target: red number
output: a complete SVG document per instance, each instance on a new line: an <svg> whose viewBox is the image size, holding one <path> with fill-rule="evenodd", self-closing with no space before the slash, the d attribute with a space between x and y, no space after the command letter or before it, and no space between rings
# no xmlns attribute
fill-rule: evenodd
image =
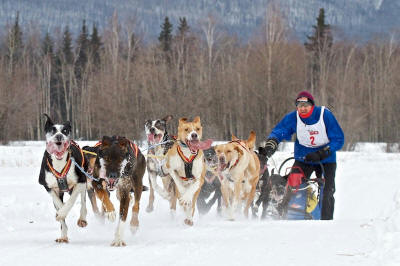
<svg viewBox="0 0 400 266"><path fill-rule="evenodd" d="M312 145L316 145L315 142L315 137L314 136L310 136L311 144Z"/></svg>

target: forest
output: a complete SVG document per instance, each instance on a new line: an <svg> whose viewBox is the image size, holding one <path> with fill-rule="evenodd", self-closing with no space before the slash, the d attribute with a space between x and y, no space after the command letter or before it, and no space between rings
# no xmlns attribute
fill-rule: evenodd
<svg viewBox="0 0 400 266"><path fill-rule="evenodd" d="M152 42L146 41L137 30L138 21L133 18L121 20L116 12L108 19L107 27L99 31L96 25L88 25L82 20L79 36L73 36L68 27L42 34L33 22L22 26L17 15L14 22L0 30L0 144L16 140L44 140L43 126L45 119L43 113L49 114L56 122L71 121L74 139L97 140L104 135L121 135L140 141L144 135L145 120L161 118L170 114L174 116L169 131L175 135L178 118L184 117L191 118L200 115L203 127L203 137L218 140L229 140L232 133L241 138L247 138L251 129L257 133L257 142L261 143L285 114L295 109L294 100L299 91L308 90L313 94L317 105L327 106L334 114L345 132L346 142L344 149L350 149L355 142L377 142L398 143L400 126L399 114L400 84L400 46L395 32L388 37L378 37L362 43L349 39L336 40L330 25L326 24L324 9L320 10L305 44L293 37L287 22L278 7L271 6L266 13L262 25L252 37L244 43L238 40L237 36L223 30L218 21L210 15L195 22L188 21L183 16L177 25L172 25L166 16L161 26L158 40Z"/></svg>

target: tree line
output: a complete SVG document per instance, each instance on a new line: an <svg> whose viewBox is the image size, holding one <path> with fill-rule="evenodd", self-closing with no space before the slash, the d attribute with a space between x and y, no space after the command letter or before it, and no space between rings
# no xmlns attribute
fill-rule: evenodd
<svg viewBox="0 0 400 266"><path fill-rule="evenodd" d="M233 134L241 138L247 138L251 130L256 130L258 143L265 139L271 130L287 112L294 110L294 98L300 90L308 90L313 94L317 104L327 106L335 115L344 130L346 138L346 148L359 141L397 143L400 135L399 107L400 59L400 45L392 38L378 38L362 43L351 40L335 41L330 24L325 24L325 10L321 9L305 43L293 38L286 20L276 5L270 5L266 11L264 21L252 38L245 43L221 29L216 18L209 16L190 24L182 17L174 27L166 16L162 24L158 40L145 42L143 34L137 32L135 19L120 21L116 13L109 19L108 25L100 32L96 25L88 25L83 21L79 35L74 38L68 27L43 35L33 23L22 28L17 15L13 23L0 32L0 142L5 143L12 140L36 140L43 139L44 112L48 114L56 121L72 121L74 139L98 140L104 135L121 135L138 140L144 139L144 122L148 119L161 118L171 113L174 117L169 132L176 133L177 120L181 117L192 118L198 114L202 119L204 138L227 140Z"/></svg>

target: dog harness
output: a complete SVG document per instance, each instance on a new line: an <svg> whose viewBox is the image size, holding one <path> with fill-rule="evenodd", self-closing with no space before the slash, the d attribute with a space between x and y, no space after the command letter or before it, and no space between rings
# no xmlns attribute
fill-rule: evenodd
<svg viewBox="0 0 400 266"><path fill-rule="evenodd" d="M192 155L188 158L184 155L182 150L181 149L180 145L178 145L177 148L178 153L184 163L185 173L185 177L180 176L182 177L180 178L186 181L190 179L193 179L194 177L192 173L193 161L197 156L198 155L198 151L197 150L195 154L190 154Z"/></svg>
<svg viewBox="0 0 400 266"><path fill-rule="evenodd" d="M129 143L132 150L134 151L135 157L136 159L138 156L138 152L139 150L136 144L129 140Z"/></svg>
<svg viewBox="0 0 400 266"><path fill-rule="evenodd" d="M72 189L69 189L66 177L71 167L72 162L71 157L71 150L69 150L67 163L66 164L62 170L61 173L54 169L52 165L47 158L47 165L52 173L56 178L57 182L60 192L67 192L71 190ZM84 158L83 153L78 144L72 140L71 140L70 144L72 144L81 154L82 161L81 162L81 167L83 167L84 163Z"/></svg>

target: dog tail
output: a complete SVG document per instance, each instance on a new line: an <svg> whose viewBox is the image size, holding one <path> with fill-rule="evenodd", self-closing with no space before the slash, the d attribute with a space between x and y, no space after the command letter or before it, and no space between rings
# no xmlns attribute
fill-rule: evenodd
<svg viewBox="0 0 400 266"><path fill-rule="evenodd" d="M249 137L245 142L247 146L248 146L250 150L253 150L255 146L256 138L256 133L253 131L251 131Z"/></svg>

